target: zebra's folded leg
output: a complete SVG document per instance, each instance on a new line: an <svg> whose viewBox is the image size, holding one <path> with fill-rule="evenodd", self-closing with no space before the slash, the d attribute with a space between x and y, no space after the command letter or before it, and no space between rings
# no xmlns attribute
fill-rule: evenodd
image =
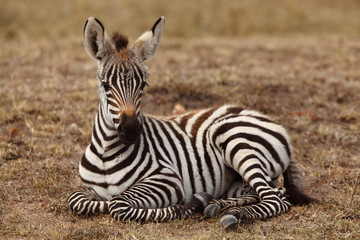
<svg viewBox="0 0 360 240"><path fill-rule="evenodd" d="M206 193L198 193L194 195L192 201L186 204L182 205L177 204L162 208L139 208L133 204L131 200L123 196L117 197L111 200L109 207L110 213L115 220L120 221L125 221L127 220L145 222L162 222L177 219L183 219L189 217L194 214L198 212L202 212L207 205L211 200L212 196Z"/></svg>
<svg viewBox="0 0 360 240"><path fill-rule="evenodd" d="M75 191L69 196L68 201L68 206L69 208L74 214L79 215L88 215L86 216L92 215L103 214L108 213L108 209L109 201L107 201L103 199L96 193L94 189L90 188L86 188L79 190Z"/></svg>
<svg viewBox="0 0 360 240"><path fill-rule="evenodd" d="M240 196L237 198L219 199L215 199L210 202L207 206L204 211L204 214L206 217L213 218L217 216L222 212L223 212L232 207L237 207L244 206L250 204L259 202L259 198L257 194L255 193L256 194L251 194Z"/></svg>
<svg viewBox="0 0 360 240"><path fill-rule="evenodd" d="M237 187L233 188L228 194L229 194L234 197L229 197L225 199L216 199L212 200L206 208L204 212L205 217L213 218L217 216L222 212L223 212L229 208L237 206L239 207L253 203L259 202L259 198L256 192L247 184L244 185L241 181L240 183L236 183Z"/></svg>
<svg viewBox="0 0 360 240"><path fill-rule="evenodd" d="M232 230L236 228L239 222L244 219L251 219L251 220L268 218L274 216L276 216L288 211L291 206L290 202L284 197L279 197L275 194L267 197L258 203L245 206L241 207L234 207L230 208L224 212L221 218L220 222L222 226L225 230Z"/></svg>

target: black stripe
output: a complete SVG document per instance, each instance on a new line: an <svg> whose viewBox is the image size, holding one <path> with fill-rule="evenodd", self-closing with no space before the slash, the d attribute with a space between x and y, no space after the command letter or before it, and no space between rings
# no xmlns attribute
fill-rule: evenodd
<svg viewBox="0 0 360 240"><path fill-rule="evenodd" d="M85 32L85 30L88 23L88 19L87 19L84 26L83 31L84 34Z"/></svg>
<svg viewBox="0 0 360 240"><path fill-rule="evenodd" d="M252 164L246 168L245 167L244 174L244 175L248 172L254 169L257 169L264 173L267 171L264 169L263 168L260 164L256 163L254 164Z"/></svg>
<svg viewBox="0 0 360 240"><path fill-rule="evenodd" d="M257 135L245 133L237 133L228 138L224 143L225 146L231 141L234 139L239 138L243 138L248 140L254 142L258 143L264 146L269 152L274 160L284 169L284 164L280 158L277 152L269 142L265 139Z"/></svg>
<svg viewBox="0 0 360 240"><path fill-rule="evenodd" d="M158 25L162 18L159 18L155 23L152 28L151 30L154 35L154 33L155 29L157 25Z"/></svg>
<svg viewBox="0 0 360 240"><path fill-rule="evenodd" d="M191 133L192 137L191 139L193 147L194 154L196 159L198 171L201 178L202 191L208 192L207 186L209 185L205 183L207 182L204 175L204 171L200 155L199 154L196 144L196 136L198 133L198 131L204 121L206 121L213 113L215 109L214 108L206 111L199 116L196 120L192 127L192 131ZM214 176L212 176L211 179L212 183L211 183L214 187L214 183L215 181ZM204 149L204 154L206 151L206 149ZM209 171L210 173L210 169L209 167Z"/></svg>
<svg viewBox="0 0 360 240"><path fill-rule="evenodd" d="M96 18L93 19L101 26L101 27L103 31L105 31L104 28L103 24Z"/></svg>
<svg viewBox="0 0 360 240"><path fill-rule="evenodd" d="M99 186L105 189L109 186L107 183L98 183L91 181L85 179L80 176L82 181L83 182L87 184L89 184Z"/></svg>
<svg viewBox="0 0 360 240"><path fill-rule="evenodd" d="M250 149L255 151L261 155L264 159L267 159L265 155L261 150L250 145L246 143L238 143L237 145L233 147L230 153L230 158L233 163L233 159L236 153L240 150L246 149ZM266 168L266 166L264 162L260 159L257 157L256 157L259 161L261 164L263 169L265 170ZM268 161L269 165L270 165L271 171L275 171L274 167L271 161ZM255 154L254 156L256 156Z"/></svg>
<svg viewBox="0 0 360 240"><path fill-rule="evenodd" d="M109 69L107 69L106 78L106 79L110 84L110 78L112 74L113 70L113 68L116 66L112 64L112 65L109 66Z"/></svg>
<svg viewBox="0 0 360 240"><path fill-rule="evenodd" d="M103 157L102 160L103 162L107 162L112 160L117 157L126 152L130 146L131 145L125 145L116 152L110 156L107 157Z"/></svg>
<svg viewBox="0 0 360 240"><path fill-rule="evenodd" d="M101 104L99 104L99 108L98 115L100 112L100 115L102 122L107 129L110 130L115 130L115 128L109 125L108 124L105 119L105 116L103 114L103 110ZM111 140L113 139L108 139Z"/></svg>
<svg viewBox="0 0 360 240"><path fill-rule="evenodd" d="M149 162L148 163L144 168L138 175L134 180L134 183L136 183L140 181L140 180L144 178L144 176L148 176L152 174L148 172L151 170L151 166L153 165L153 160L150 155L149 159ZM145 159L147 154L149 154L148 150L146 151L144 151L144 153L141 158L141 159Z"/></svg>
<svg viewBox="0 0 360 240"><path fill-rule="evenodd" d="M98 136L97 129L96 131L96 126L95 124L97 123L94 123L93 127L93 131L92 136L93 136L95 141L97 144L98 145L102 148L102 143ZM96 152L97 155L97 151L95 149L94 153Z"/></svg>
<svg viewBox="0 0 360 240"><path fill-rule="evenodd" d="M150 118L147 118L147 121L144 121L143 124L144 129L142 130L147 133L148 138L152 145L155 155L156 160L158 161L162 159L162 155L160 153L157 148L158 148L157 143L156 145L155 139L157 139L157 136L151 135L154 134L156 135L155 131L154 133L151 132L151 128L153 127L150 127L151 121L150 123Z"/></svg>
<svg viewBox="0 0 360 240"><path fill-rule="evenodd" d="M179 161L186 161L187 163L187 169L186 169L189 175L192 191L193 192L197 192L195 183L193 170L190 158L189 153L187 149L186 141L185 141L183 136L176 130L172 124L177 124L175 123L169 123L168 127L169 126L176 137L176 139L180 141L180 144L182 147L183 148L178 150L183 151L184 155L185 155L185 159L179 159ZM182 169L179 170L182 172Z"/></svg>
<svg viewBox="0 0 360 240"><path fill-rule="evenodd" d="M165 156L162 156L159 160L163 159L168 161L169 162L172 160L169 152L167 147L165 146L165 142L164 140L159 133L161 130L162 129L158 129L156 123L161 124L160 121L156 121L155 119L148 118L148 119L147 123L152 127L153 131L153 133L158 141L159 149L163 150ZM160 151L156 150L158 149L153 149L158 152L159 155L161 155ZM169 142L170 142L169 139L165 139ZM166 135L165 136L166 138Z"/></svg>
<svg viewBox="0 0 360 240"><path fill-rule="evenodd" d="M168 185L175 189L175 190L178 189L179 186L174 182L171 181L167 179L161 178L161 182L164 184ZM182 198L184 197L181 192L182 191L174 191L176 192L176 196L179 201L184 199ZM171 198L171 192L169 192L169 198Z"/></svg>
<svg viewBox="0 0 360 240"><path fill-rule="evenodd" d="M134 149L127 158L121 161L117 164L111 168L106 170L105 174L108 175L112 174L113 173L117 172L125 168L131 164L135 159L138 153L139 152L135 151L139 149L139 142L141 141L137 141L134 146ZM126 179L127 180L124 176L122 179ZM131 170L136 170L136 168L135 168ZM141 161L139 161L140 163L141 165ZM125 175L129 175L128 173ZM117 183L116 185L118 185Z"/></svg>
<svg viewBox="0 0 360 240"><path fill-rule="evenodd" d="M87 170L94 173L99 174L104 174L104 171L100 169L88 161L85 155L85 153L82 157L81 162L81 166L85 168Z"/></svg>
<svg viewBox="0 0 360 240"><path fill-rule="evenodd" d="M247 160L252 159L258 159L258 158L257 156L253 154L251 154L244 156L244 157L238 164L237 169L238 171L241 167ZM242 175L241 177L243 177ZM232 163L233 165L233 162Z"/></svg>
<svg viewBox="0 0 360 240"><path fill-rule="evenodd" d="M159 120L158 124L159 123L160 130L163 132L167 139L170 144L170 148L168 149L172 150L175 156L175 160L176 160L179 171L179 174L182 180L182 160L181 158L180 160L179 153L175 144L174 141L178 140L176 139L172 139L172 138L169 133L165 127L165 125L169 127L171 126L171 124L167 122L160 122ZM174 159L169 159L172 160L174 161Z"/></svg>
<svg viewBox="0 0 360 240"><path fill-rule="evenodd" d="M268 185L264 182L255 182L252 187L255 189L257 189L259 187L268 187Z"/></svg>
<svg viewBox="0 0 360 240"><path fill-rule="evenodd" d="M283 135L279 133L266 128L261 126L260 125L248 122L240 121L239 121L231 123L227 123L223 125L217 129L213 136L213 142L215 142L215 139L220 135L221 135L230 130L237 127L251 127L259 129L264 132L272 136L277 139L282 143L285 148L289 158L291 157L291 153L290 149L289 144ZM253 117L258 119L260 117ZM238 117L240 116L235 116ZM254 116L249 116L252 117Z"/></svg>
<svg viewBox="0 0 360 240"><path fill-rule="evenodd" d="M248 115L244 115L244 116L248 116L259 120L265 122L277 124L275 122L268 118L259 116Z"/></svg>
<svg viewBox="0 0 360 240"><path fill-rule="evenodd" d="M154 183L156 182L151 182L151 184L145 183L144 183L151 193L151 194L154 198L154 202L155 202L157 207L161 207L163 206L165 202L165 198L164 197L160 192L158 189L163 190L165 189L159 184ZM161 200L161 204L160 202ZM166 192L165 193L166 195Z"/></svg>
<svg viewBox="0 0 360 240"><path fill-rule="evenodd" d="M276 215L277 212L280 212L281 208L281 203L278 198L274 197L270 198L266 198L266 200L264 200L263 204L268 206L269 208L269 213L273 213L273 215ZM274 206L276 212L273 212L273 211L270 206ZM268 200L275 201L273 202L268 202Z"/></svg>
<svg viewBox="0 0 360 240"><path fill-rule="evenodd" d="M244 109L239 107L233 106L232 107L228 107L227 110L226 115L230 114L234 114L239 115Z"/></svg>
<svg viewBox="0 0 360 240"><path fill-rule="evenodd" d="M262 217L259 218L266 218L269 214L269 210L263 205L265 204L259 204L257 205L253 205L252 207L254 208L255 212L256 213ZM256 210L256 208L260 209L262 210Z"/></svg>
<svg viewBox="0 0 360 240"><path fill-rule="evenodd" d="M184 132L186 129L185 130L188 120L192 117L198 112L195 111L193 112L188 113L185 115L181 116L181 117L180 121L179 126Z"/></svg>
<svg viewBox="0 0 360 240"><path fill-rule="evenodd" d="M142 151L140 159L134 168L133 168L128 172L116 183L113 185L117 185L119 186L121 185L132 177L140 167L144 164L145 164L144 160L146 155L146 151ZM144 167L148 169L152 166L150 166L151 161ZM136 151L134 151L130 154L132 155L135 155ZM113 171L115 172L123 169L121 168L117 169L119 170ZM123 167L127 167L129 165L122 165ZM139 148L135 148L133 149L137 149ZM142 172L144 172L143 170ZM140 177L139 175L138 177ZM142 175L141 177L143 177ZM136 159L136 156L135 157ZM117 168L117 165L116 166Z"/></svg>
<svg viewBox="0 0 360 240"><path fill-rule="evenodd" d="M121 113L119 112L121 111L117 110L110 109L110 113L114 115L118 115ZM110 104L110 101L109 104L111 105L113 104Z"/></svg>
<svg viewBox="0 0 360 240"><path fill-rule="evenodd" d="M107 147L106 148L105 150L108 151L118 147L121 145L121 140L119 139ZM116 135L115 135L116 137L118 136Z"/></svg>
<svg viewBox="0 0 360 240"><path fill-rule="evenodd" d="M117 134L112 135L108 136L104 131L100 121L100 117L102 116L101 114L99 118L99 113L97 116L97 123L100 133L101 134L103 139L106 141L110 141L118 137Z"/></svg>
<svg viewBox="0 0 360 240"><path fill-rule="evenodd" d="M245 180L250 183L250 182L256 178L259 178L263 180L265 182L259 181L255 182L252 187L254 188L256 192L258 192L257 188L261 186L263 187L264 186L269 186L266 184L266 180L263 174L261 173L255 172L257 173L255 173L248 177L249 178Z"/></svg>
<svg viewBox="0 0 360 240"><path fill-rule="evenodd" d="M222 161L221 163L217 157L215 150L213 146L213 144L209 144L210 146L210 148L214 157L215 157L216 168L218 171L220 181L222 181L223 177L223 168L225 168L225 166ZM215 172L214 175L215 177Z"/></svg>
<svg viewBox="0 0 360 240"><path fill-rule="evenodd" d="M147 206L151 205L151 201L156 202L157 202L157 200L155 196L153 195L151 191L148 187L146 183L141 183L143 184L139 184L138 187L140 190L140 186L142 191L143 189L144 193L143 195L139 195L141 196L139 197L143 199L143 202L147 202L144 205L144 206L149 205Z"/></svg>
<svg viewBox="0 0 360 240"><path fill-rule="evenodd" d="M137 185L133 187L132 186L131 191L133 191L136 195L140 196L139 195L145 194L145 195L150 193L148 191L144 191L141 187L142 186ZM140 197L136 199L140 202L141 202L142 206L145 206L146 204L143 198Z"/></svg>

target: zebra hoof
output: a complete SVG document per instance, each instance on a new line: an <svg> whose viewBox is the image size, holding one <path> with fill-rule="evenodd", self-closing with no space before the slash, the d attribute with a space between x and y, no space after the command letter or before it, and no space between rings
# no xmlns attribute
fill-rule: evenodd
<svg viewBox="0 0 360 240"><path fill-rule="evenodd" d="M215 204L210 204L205 208L204 213L204 215L209 218L213 218L219 215L221 211L220 206Z"/></svg>
<svg viewBox="0 0 360 240"><path fill-rule="evenodd" d="M193 201L195 202L199 202L197 204L199 208L198 211L203 211L204 209L213 198L213 196L207 193L203 192L199 193L197 193L193 195L194 199Z"/></svg>
<svg viewBox="0 0 360 240"><path fill-rule="evenodd" d="M225 230L235 230L237 226L238 222L238 220L235 216L231 215L225 215L221 218L220 222L222 226L224 229Z"/></svg>
<svg viewBox="0 0 360 240"><path fill-rule="evenodd" d="M279 187L278 190L279 195L280 199L281 197L285 197L286 193L286 189L283 187Z"/></svg>

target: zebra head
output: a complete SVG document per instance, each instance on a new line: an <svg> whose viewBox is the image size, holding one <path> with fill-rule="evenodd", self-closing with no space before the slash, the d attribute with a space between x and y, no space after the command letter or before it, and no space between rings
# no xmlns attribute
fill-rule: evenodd
<svg viewBox="0 0 360 240"><path fill-rule="evenodd" d="M139 107L143 89L147 85L146 81L148 74L144 62L154 56L159 45L164 26L165 18L161 17L154 25L151 30L147 31L136 40L132 45L128 46L128 40L126 36L118 33L116 33L109 39L103 25L98 19L91 17L86 21L84 28L84 45L87 52L98 64L97 76L99 81L100 106L102 115L108 125L117 130L120 140L128 145L136 142L142 131L141 116Z"/></svg>

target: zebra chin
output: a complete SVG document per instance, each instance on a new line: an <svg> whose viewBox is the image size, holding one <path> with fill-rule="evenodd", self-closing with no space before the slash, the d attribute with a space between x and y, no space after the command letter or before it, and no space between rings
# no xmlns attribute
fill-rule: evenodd
<svg viewBox="0 0 360 240"><path fill-rule="evenodd" d="M142 126L139 120L138 120L136 116L128 116L124 114L122 117L123 118L121 123L118 127L117 130L120 141L125 144L133 144L137 142L142 132Z"/></svg>
<svg viewBox="0 0 360 240"><path fill-rule="evenodd" d="M139 139L141 135L142 131L142 129L140 128L135 128L130 131L126 131L126 133L123 132L118 130L118 136L122 144L128 145L135 144Z"/></svg>

